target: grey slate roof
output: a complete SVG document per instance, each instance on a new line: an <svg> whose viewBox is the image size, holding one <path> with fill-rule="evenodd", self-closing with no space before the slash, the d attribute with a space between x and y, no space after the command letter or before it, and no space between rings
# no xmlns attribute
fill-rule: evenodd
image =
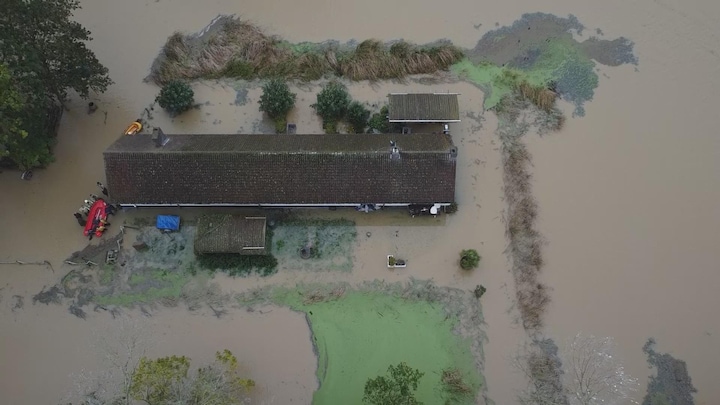
<svg viewBox="0 0 720 405"><path fill-rule="evenodd" d="M456 149L449 135L437 134L269 135L167 135L170 140L165 146L157 148L148 134L121 137L104 152L107 185L112 199L120 204L195 205L224 204L228 205L303 204L313 205L366 203L397 204L452 203L455 195ZM390 141L395 141L400 151L400 159L392 159L390 151Z"/></svg>
<svg viewBox="0 0 720 405"><path fill-rule="evenodd" d="M459 113L458 95L450 93L435 93L419 94L390 94L388 109L390 122L460 122Z"/></svg>

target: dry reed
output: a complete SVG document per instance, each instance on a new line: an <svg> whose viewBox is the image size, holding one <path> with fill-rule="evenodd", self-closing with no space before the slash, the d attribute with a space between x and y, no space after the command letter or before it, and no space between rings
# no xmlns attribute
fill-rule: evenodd
<svg viewBox="0 0 720 405"><path fill-rule="evenodd" d="M266 35L253 24L225 16L202 36L192 35L187 36L177 33L170 36L152 67L149 79L158 84L164 84L172 80L186 80L227 77L258 78L280 77L288 79L315 80L332 74L354 80L374 80L400 78L410 75L432 73L447 69L464 56L462 51L447 42L433 46L419 46L403 42L396 43L389 47L378 40L365 40L351 50L342 50L329 46L317 45L304 50L293 49L292 45L275 37ZM242 75L234 69L239 63L242 67Z"/></svg>
<svg viewBox="0 0 720 405"><path fill-rule="evenodd" d="M457 395L468 395L472 394L473 390L464 380L460 371L460 370L456 369L447 369L443 370L441 377L441 381L445 389L452 394Z"/></svg>
<svg viewBox="0 0 720 405"><path fill-rule="evenodd" d="M542 237L535 229L535 221L537 217L537 204L532 195L530 182L531 176L528 170L531 157L523 143L516 137L505 137L503 141L503 172L505 199L508 205L507 214L507 232L509 240L509 250L512 260L513 271L516 287L516 296L524 327L529 330L536 330L542 327L542 315L550 299L547 289L543 284L539 282L537 276L543 265L542 252Z"/></svg>
<svg viewBox="0 0 720 405"><path fill-rule="evenodd" d="M519 94L541 110L549 113L555 105L557 94L553 91L544 86L534 86L526 81L523 81L516 84L515 89Z"/></svg>

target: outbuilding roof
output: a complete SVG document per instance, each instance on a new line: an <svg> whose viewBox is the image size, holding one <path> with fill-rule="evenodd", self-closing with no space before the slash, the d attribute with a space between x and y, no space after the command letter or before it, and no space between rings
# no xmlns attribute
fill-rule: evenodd
<svg viewBox="0 0 720 405"><path fill-rule="evenodd" d="M459 113L458 94L452 93L394 93L389 95L388 116L390 122L405 123L428 123L437 122L441 123L456 122L460 122Z"/></svg>

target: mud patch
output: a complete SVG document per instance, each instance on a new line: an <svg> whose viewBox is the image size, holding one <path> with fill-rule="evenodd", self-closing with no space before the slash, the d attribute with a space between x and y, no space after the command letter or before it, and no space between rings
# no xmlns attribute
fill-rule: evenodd
<svg viewBox="0 0 720 405"><path fill-rule="evenodd" d="M641 405L694 405L694 400L692 394L697 392L688 373L686 362L681 360L676 359L669 354L665 353L663 354L656 352L654 348L656 343L654 339L650 338L643 347L643 351L647 356L649 365L657 370L657 375L651 376L647 389L647 393Z"/></svg>
<svg viewBox="0 0 720 405"><path fill-rule="evenodd" d="M224 314L220 290L207 283L207 277L195 277L195 282L189 289L184 288L193 278L194 257L191 246L195 228L187 225L179 232L169 234L150 227L140 228L134 244L137 249L127 249L122 246L124 232L97 245L90 245L68 258L63 267L67 272L57 285L45 288L33 297L33 302L61 304L68 299L68 309L73 315L86 319L85 308L92 303L94 311L107 310L115 317L119 314L121 307L132 308L139 305L145 315L150 316L155 305L174 306L186 301L190 309L197 310L204 304L211 305L215 317ZM107 251L118 252L116 261L106 263Z"/></svg>

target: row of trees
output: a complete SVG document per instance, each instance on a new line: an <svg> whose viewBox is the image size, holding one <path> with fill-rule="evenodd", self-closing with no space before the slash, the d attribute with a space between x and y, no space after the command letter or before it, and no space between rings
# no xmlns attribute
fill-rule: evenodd
<svg viewBox="0 0 720 405"><path fill-rule="evenodd" d="M85 98L92 92L104 92L112 82L108 75L108 71L97 59L93 52L86 47L86 42L91 40L89 31L72 19L73 11L80 7L77 0L4 0L0 21L0 158L7 158L24 170L48 164L52 158L50 149L54 140L54 129L51 122L53 109L65 105L68 93L72 91Z"/></svg>
<svg viewBox="0 0 720 405"><path fill-rule="evenodd" d="M345 121L353 133L364 133L368 125L372 114L361 102L353 101L346 87L339 82L333 81L326 84L317 95L316 103L312 105L323 122L323 127L326 133L337 133L337 124L341 121ZM264 112L275 122L276 132L285 132L288 112L295 106L296 94L292 93L285 81L278 79L270 79L263 87L263 93L260 99L260 111Z"/></svg>

